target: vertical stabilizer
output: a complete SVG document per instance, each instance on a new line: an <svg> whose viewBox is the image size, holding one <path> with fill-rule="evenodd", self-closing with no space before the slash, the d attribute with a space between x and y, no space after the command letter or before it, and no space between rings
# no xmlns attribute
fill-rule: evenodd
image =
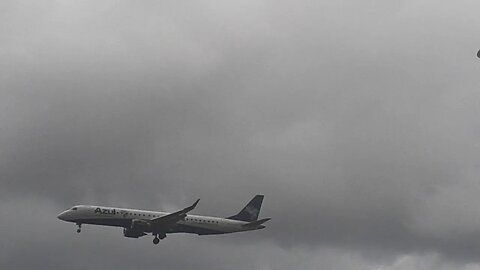
<svg viewBox="0 0 480 270"><path fill-rule="evenodd" d="M251 222L257 220L260 210L263 201L264 195L256 195L239 213L233 216L228 217L228 219L238 220L242 221Z"/></svg>

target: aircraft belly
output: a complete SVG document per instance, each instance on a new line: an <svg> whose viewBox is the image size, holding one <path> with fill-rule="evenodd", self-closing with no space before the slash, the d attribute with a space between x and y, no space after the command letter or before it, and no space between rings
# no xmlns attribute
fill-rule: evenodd
<svg viewBox="0 0 480 270"><path fill-rule="evenodd" d="M208 228L191 225L185 224L176 224L172 229L167 232L170 233L191 233L201 235L224 234L226 232L211 228Z"/></svg>
<svg viewBox="0 0 480 270"><path fill-rule="evenodd" d="M91 219L79 219L75 221L78 223L86 224L99 225L109 226L122 227L129 227L131 223L131 220L129 219L108 218L93 218Z"/></svg>

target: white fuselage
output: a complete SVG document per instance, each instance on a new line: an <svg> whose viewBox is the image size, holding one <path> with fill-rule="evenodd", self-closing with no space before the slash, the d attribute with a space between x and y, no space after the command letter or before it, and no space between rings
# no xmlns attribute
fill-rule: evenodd
<svg viewBox="0 0 480 270"><path fill-rule="evenodd" d="M62 220L79 224L89 224L129 228L133 221L149 221L169 214L171 213L123 208L85 205L77 205L61 213L58 218ZM212 234L220 234L261 229L265 227L262 224L254 228L242 226L249 222L216 217L193 215L188 214L185 218L177 222L174 227L168 229L165 233L175 233L179 232L199 234L199 235ZM145 232L151 232L146 229Z"/></svg>

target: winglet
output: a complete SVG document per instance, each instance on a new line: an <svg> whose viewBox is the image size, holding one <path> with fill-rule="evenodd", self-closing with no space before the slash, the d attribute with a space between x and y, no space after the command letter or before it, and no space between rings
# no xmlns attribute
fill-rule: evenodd
<svg viewBox="0 0 480 270"><path fill-rule="evenodd" d="M192 206L192 209L196 207L196 206L200 200L201 199L197 199Z"/></svg>
<svg viewBox="0 0 480 270"><path fill-rule="evenodd" d="M201 199L197 199L193 204L185 209L184 208L185 212L188 212L194 209L197 205L200 200Z"/></svg>

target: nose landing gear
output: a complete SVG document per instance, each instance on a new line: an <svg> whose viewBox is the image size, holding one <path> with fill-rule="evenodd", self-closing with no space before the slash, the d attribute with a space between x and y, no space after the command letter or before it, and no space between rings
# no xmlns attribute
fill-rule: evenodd
<svg viewBox="0 0 480 270"><path fill-rule="evenodd" d="M77 233L80 233L81 231L81 223L77 223L78 229L77 228Z"/></svg>
<svg viewBox="0 0 480 270"><path fill-rule="evenodd" d="M155 238L153 240L153 244L157 245L159 242L160 241L158 237L156 235Z"/></svg>

